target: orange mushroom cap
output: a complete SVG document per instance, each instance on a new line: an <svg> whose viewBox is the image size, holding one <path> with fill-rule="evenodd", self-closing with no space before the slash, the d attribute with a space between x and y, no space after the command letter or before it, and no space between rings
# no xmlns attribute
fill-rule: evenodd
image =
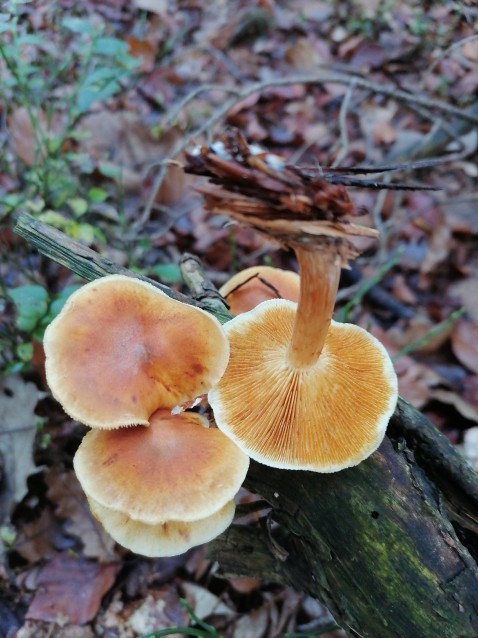
<svg viewBox="0 0 478 638"><path fill-rule="evenodd" d="M172 521L155 524L148 524L133 520L127 514L113 510L100 504L90 497L88 501L92 512L114 540L124 547L140 555L151 557L165 557L179 555L198 545L211 541L225 530L232 522L235 510L234 501L230 501L218 511L208 517L191 522Z"/></svg>
<svg viewBox="0 0 478 638"><path fill-rule="evenodd" d="M47 380L53 394L70 416L90 426L105 429L137 424L148 424L150 416L158 407L172 408L208 391L221 377L227 364L229 349L223 329L215 318L203 310L174 300L149 283L121 275L111 275L88 283L69 298L61 312L46 329L44 341Z"/></svg>
<svg viewBox="0 0 478 638"><path fill-rule="evenodd" d="M396 376L390 358L381 343L363 329L354 325L331 322L321 355L311 365L295 366L287 355L298 305L286 300L264 301L254 310L236 317L224 326L230 342L230 360L225 374L208 395L218 427L235 441L238 446L257 461L273 467L331 472L356 465L376 450L383 438L390 417L394 410L398 395Z"/></svg>
<svg viewBox="0 0 478 638"><path fill-rule="evenodd" d="M228 280L220 289L220 294L227 300L232 314L239 314L253 309L262 301L279 298L288 299L295 302L299 300L300 279L298 273L268 266L254 266L241 271Z"/></svg>
<svg viewBox="0 0 478 638"><path fill-rule="evenodd" d="M132 520L151 525L172 521L191 522L211 516L216 513L234 498L246 475L250 460L229 438L216 428L207 428L207 420L199 414L189 412L173 415L166 410L159 410L151 416L149 427L124 428L104 431L92 430L84 438L74 457L74 468L85 493L100 505L127 515Z"/></svg>

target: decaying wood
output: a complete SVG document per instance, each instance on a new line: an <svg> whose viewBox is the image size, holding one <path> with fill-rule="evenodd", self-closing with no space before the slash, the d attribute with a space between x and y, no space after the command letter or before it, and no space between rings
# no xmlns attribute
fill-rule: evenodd
<svg viewBox="0 0 478 638"><path fill-rule="evenodd" d="M235 525L211 545L211 553L218 559L225 574L256 575L268 580L287 583L324 601L348 635L372 638L474 638L478 635L478 526L478 478L450 443L414 408L401 399L390 424L387 437L377 452L357 467L326 475L308 472L277 470L252 462L246 485L270 504L269 519L278 525L247 526ZM85 259L85 247L23 214L18 218L15 230L41 251L89 280L104 274L125 271L109 261L107 267L92 250ZM210 295L205 277L189 273L196 296ZM208 310L224 319L221 303L213 300ZM187 265L194 270L200 267L194 260Z"/></svg>

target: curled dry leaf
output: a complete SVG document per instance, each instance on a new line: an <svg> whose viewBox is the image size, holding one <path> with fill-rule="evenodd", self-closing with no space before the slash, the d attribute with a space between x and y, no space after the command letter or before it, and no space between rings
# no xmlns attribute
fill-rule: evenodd
<svg viewBox="0 0 478 638"><path fill-rule="evenodd" d="M138 608L131 615L128 623L134 631L141 635L165 629L175 625L184 627L188 625L188 616L186 611L180 603L180 598L175 588L169 586L148 595Z"/></svg>
<svg viewBox="0 0 478 638"><path fill-rule="evenodd" d="M462 447L462 452L465 457L473 468L473 469L478 470L478 425L477 427L473 427L467 430L464 435L464 439Z"/></svg>
<svg viewBox="0 0 478 638"><path fill-rule="evenodd" d="M26 615L27 619L55 622L62 624L82 625L92 620L98 612L103 595L110 589L121 566L113 563L101 565L80 556L74 557L67 553L60 553L44 565L33 578L29 580L28 585L35 590L33 598Z"/></svg>
<svg viewBox="0 0 478 638"><path fill-rule="evenodd" d="M11 376L0 379L0 452L3 456L5 467L6 486L1 496L1 509L7 513L10 509L12 504L20 501L27 492L27 477L38 470L32 460L32 449L37 430L35 410L37 404L46 394L39 391L33 382L24 382L20 376Z"/></svg>
<svg viewBox="0 0 478 638"><path fill-rule="evenodd" d="M86 557L99 559L100 562L109 562L115 558L114 548L115 542L97 521L92 514L87 504L85 495L76 476L73 471L61 471L60 468L53 466L45 475L45 480L48 487L47 496L54 505L56 514L66 520L66 528L68 533L80 539L84 548L83 552Z"/></svg>
<svg viewBox="0 0 478 638"><path fill-rule="evenodd" d="M478 374L478 326L467 321L460 321L455 324L451 336L452 348L455 355L460 362L470 370Z"/></svg>

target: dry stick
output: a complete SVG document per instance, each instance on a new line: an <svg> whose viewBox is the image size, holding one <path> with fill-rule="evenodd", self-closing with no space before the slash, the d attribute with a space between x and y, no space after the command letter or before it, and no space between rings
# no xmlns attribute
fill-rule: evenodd
<svg viewBox="0 0 478 638"><path fill-rule="evenodd" d="M233 87L220 87L216 85L205 85L203 90L222 90L236 94L228 100L209 117L203 124L183 138L172 151L170 157L175 158L191 144L194 139L211 130L215 124L225 118L230 109L244 99L255 93L260 93L270 88L298 84L343 84L348 86L353 85L371 92L392 97L399 101L417 104L430 110L436 110L469 122L478 126L478 116L469 113L439 100L413 94L389 85L385 86L362 78L358 76L343 73L331 74L322 73L317 75L301 75L283 78L274 78L251 84L235 91ZM166 175L167 165L162 161L159 172L155 179L147 202L137 225L143 225L149 218L161 185ZM186 96L174 110L176 118L179 106L183 107L201 92L203 88L194 88L191 93Z"/></svg>
<svg viewBox="0 0 478 638"><path fill-rule="evenodd" d="M347 128L347 118L352 96L355 86L355 82L353 78L348 87L340 108L339 115L339 124L341 149L332 165L334 167L338 166L340 163L347 155L349 146L349 138Z"/></svg>

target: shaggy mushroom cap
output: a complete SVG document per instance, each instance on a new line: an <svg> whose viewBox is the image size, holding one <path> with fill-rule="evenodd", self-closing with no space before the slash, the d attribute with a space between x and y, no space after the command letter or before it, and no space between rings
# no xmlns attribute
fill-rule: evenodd
<svg viewBox="0 0 478 638"><path fill-rule="evenodd" d="M228 344L223 330L218 321L205 311L172 299L149 283L121 275L111 275L87 284L69 298L63 309L46 330L44 341L47 381L54 396L70 416L90 426L105 429L137 424L148 424L150 415L159 407L172 408L208 391L220 378L226 368L229 352Z"/></svg>
<svg viewBox="0 0 478 638"><path fill-rule="evenodd" d="M192 522L171 521L155 524L148 524L133 520L126 514L111 509L100 504L90 497L89 502L91 511L114 540L127 549L141 555L151 557L166 557L179 555L198 545L209 542L226 530L233 520L235 509L234 501L229 502L217 512L205 518Z"/></svg>
<svg viewBox="0 0 478 638"><path fill-rule="evenodd" d="M208 395L218 427L235 441L240 448L258 462L278 468L334 472L357 464L374 452L382 441L390 417L394 410L398 394L396 376L390 358L381 343L363 329L354 325L331 322L320 356L306 365L296 365L290 355L290 344L298 305L286 300L270 300L262 303L254 310L236 317L225 325L231 348L229 365L220 382Z"/></svg>
<svg viewBox="0 0 478 638"><path fill-rule="evenodd" d="M208 428L206 419L198 414L187 411L175 416L162 409L152 415L149 427L124 428L104 431L92 430L84 438L74 458L74 469L86 495L100 505L127 515L132 520L151 525L172 521L191 522L211 516L216 513L235 497L244 479L249 465L249 458L224 434L216 428Z"/></svg>
<svg viewBox="0 0 478 638"><path fill-rule="evenodd" d="M241 271L228 280L220 289L220 293L227 301L230 307L230 312L236 315L251 310L263 301L279 298L287 299L295 302L299 300L300 279L298 273L268 266L254 266Z"/></svg>

